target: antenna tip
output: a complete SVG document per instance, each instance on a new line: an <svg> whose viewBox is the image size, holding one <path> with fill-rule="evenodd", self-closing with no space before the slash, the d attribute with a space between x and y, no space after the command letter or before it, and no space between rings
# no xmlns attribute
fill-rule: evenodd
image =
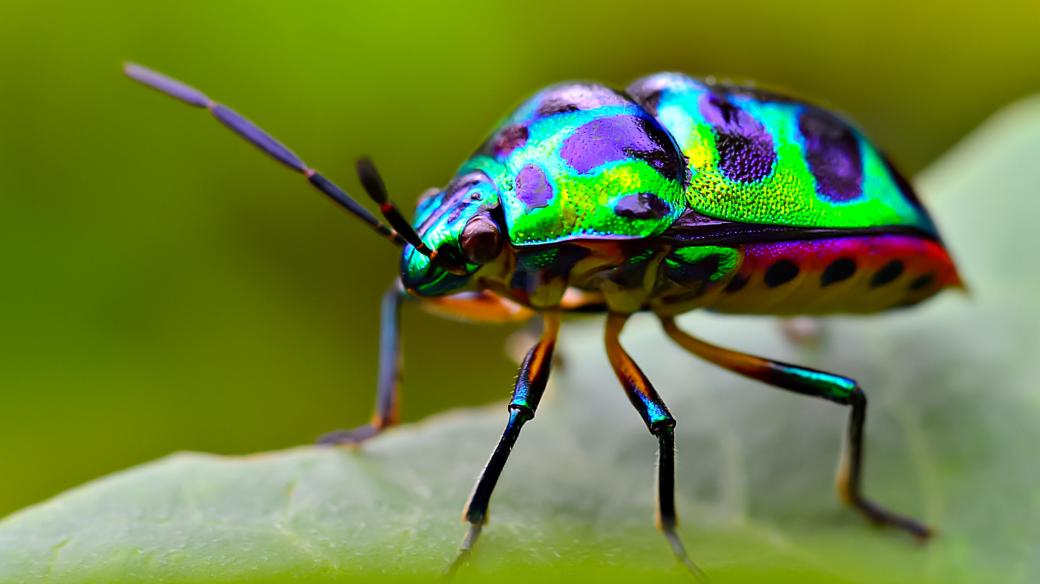
<svg viewBox="0 0 1040 584"><path fill-rule="evenodd" d="M369 158L365 157L361 157L356 162L356 168L361 184L370 197L376 202L380 204L385 204L388 200L388 194L384 183L375 166Z"/></svg>
<svg viewBox="0 0 1040 584"><path fill-rule="evenodd" d="M213 101L200 91L190 86L144 66L129 61L123 63L123 72L132 79L149 87L195 107L210 107Z"/></svg>
<svg viewBox="0 0 1040 584"><path fill-rule="evenodd" d="M137 63L130 61L123 61L121 68L123 73L128 76L135 79L142 76L146 72L150 72L152 71Z"/></svg>

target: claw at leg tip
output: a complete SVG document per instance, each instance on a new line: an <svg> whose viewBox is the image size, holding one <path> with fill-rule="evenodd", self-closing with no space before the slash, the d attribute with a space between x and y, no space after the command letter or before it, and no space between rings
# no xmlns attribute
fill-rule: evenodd
<svg viewBox="0 0 1040 584"><path fill-rule="evenodd" d="M711 581L707 576L689 557L686 552L685 547L678 535L673 529L664 529L663 532L672 548L673 553L679 563L683 565L695 580L702 583L707 583Z"/></svg>
<svg viewBox="0 0 1040 584"><path fill-rule="evenodd" d="M482 525L478 524L471 524L464 538L459 547L457 554L455 558L444 571L444 577L452 577L462 565L468 560L474 545L481 532Z"/></svg>
<svg viewBox="0 0 1040 584"><path fill-rule="evenodd" d="M324 434L318 438L317 444L323 446L341 446L358 447L364 442L378 433L378 430L371 426L365 426L349 430L337 430Z"/></svg>

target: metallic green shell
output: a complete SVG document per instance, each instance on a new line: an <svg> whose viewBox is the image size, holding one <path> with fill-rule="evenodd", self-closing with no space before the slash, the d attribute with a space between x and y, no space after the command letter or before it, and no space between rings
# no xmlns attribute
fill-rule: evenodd
<svg viewBox="0 0 1040 584"><path fill-rule="evenodd" d="M804 238L809 231L834 235L914 231L938 240L936 228L909 185L878 150L852 125L830 112L806 103L754 89L702 82L680 74L661 73L638 80L624 93L593 83L570 83L547 88L522 104L463 166L449 187L420 204L414 226L427 245L448 257L463 258L460 237L468 221L481 212L498 223L515 249L580 240L638 240L658 237L674 243L736 244ZM442 295L468 286L481 266L465 263L460 273L450 273L408 247L402 259L402 279L406 286L421 295ZM638 244L623 253L638 255ZM675 257L685 263L697 258Z"/></svg>
<svg viewBox="0 0 1040 584"><path fill-rule="evenodd" d="M685 211L686 165L673 139L648 112L626 95L597 84L566 84L547 89L535 95L504 121L475 157L463 166L461 173L482 170L494 179L499 188L504 218L511 242L516 246L552 243L575 239L638 239L659 235Z"/></svg>
<svg viewBox="0 0 1040 584"><path fill-rule="evenodd" d="M670 132L688 160L692 176L687 195L689 209L709 217L743 223L810 228L846 229L908 227L936 236L936 228L907 183L883 156L856 128L834 114L799 101L748 88L708 84L680 74L661 73L638 80L627 90Z"/></svg>

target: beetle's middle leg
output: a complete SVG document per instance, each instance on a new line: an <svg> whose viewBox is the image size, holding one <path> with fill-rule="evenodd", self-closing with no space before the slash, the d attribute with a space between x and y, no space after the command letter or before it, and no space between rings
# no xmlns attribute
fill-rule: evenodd
<svg viewBox="0 0 1040 584"><path fill-rule="evenodd" d="M488 519L488 508L491 495L523 425L533 418L548 381L560 320L559 312L544 312L543 317L544 328L540 340L527 354L521 365L509 409L508 421L499 442L478 479L463 514L463 520L469 523L470 527L461 545L457 556L447 570L450 574L466 560L484 525Z"/></svg>
<svg viewBox="0 0 1040 584"><path fill-rule="evenodd" d="M659 441L659 462L658 466L656 524L668 540L677 559L699 578L703 578L703 574L689 558L676 531L678 523L674 497L674 428L676 423L662 400L645 375L620 344L619 335L630 315L610 312L607 319L605 334L605 344L609 360L628 398L643 419L649 430Z"/></svg>
<svg viewBox="0 0 1040 584"><path fill-rule="evenodd" d="M866 498L862 493L861 485L863 450L863 434L866 412L866 395L854 380L833 374L737 352L707 343L680 330L672 317L661 317L662 325L669 336L678 344L693 354L736 373L793 392L825 399L851 408L845 443L837 478L837 486L840 497L874 523L896 527L909 533L921 541L931 536L931 529L913 519L890 511Z"/></svg>

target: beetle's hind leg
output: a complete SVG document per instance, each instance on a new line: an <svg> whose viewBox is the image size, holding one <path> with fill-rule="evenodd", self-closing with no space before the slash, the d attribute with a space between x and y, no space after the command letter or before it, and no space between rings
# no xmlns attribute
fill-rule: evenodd
<svg viewBox="0 0 1040 584"><path fill-rule="evenodd" d="M619 335L629 316L625 314L612 313L608 315L604 339L609 360L628 398L643 419L648 429L659 441L657 491L656 525L666 537L677 560L699 579L705 579L704 574L690 559L677 532L678 520L675 504L674 434L675 420L645 375L620 344Z"/></svg>
<svg viewBox="0 0 1040 584"><path fill-rule="evenodd" d="M867 404L866 395L854 380L837 375L745 354L719 347L700 340L680 330L672 317L662 317L662 324L668 335L683 348L698 356L736 373L793 392L825 399L851 408L848 427L837 477L837 486L840 497L874 523L898 528L923 541L933 535L930 528L914 519L889 511L866 498L861 492L861 483L863 460L863 432Z"/></svg>
<svg viewBox="0 0 1040 584"><path fill-rule="evenodd" d="M408 297L396 280L382 298L380 318L381 322L379 353L379 368L375 411L369 423L353 429L332 431L321 436L318 441L321 444L333 445L344 444L359 444L398 422L398 407L401 372L400 331L400 320L401 304Z"/></svg>
<svg viewBox="0 0 1040 584"><path fill-rule="evenodd" d="M491 495L523 425L533 418L548 381L560 321L559 314L555 312L543 313L543 332L537 344L529 351L521 364L509 409L509 417L501 438L481 474L470 497L463 514L463 520L469 524L469 529L460 546L456 558L445 571L449 574L454 573L468 558L475 543L488 519L488 509Z"/></svg>

